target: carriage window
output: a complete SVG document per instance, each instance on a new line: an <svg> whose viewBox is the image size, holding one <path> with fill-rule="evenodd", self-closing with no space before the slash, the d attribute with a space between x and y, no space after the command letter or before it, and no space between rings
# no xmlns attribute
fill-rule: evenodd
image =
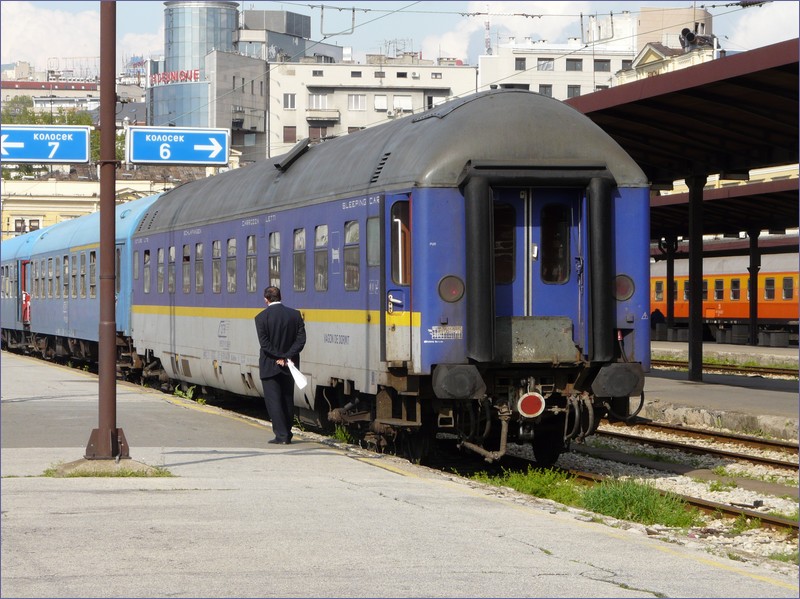
<svg viewBox="0 0 800 599"><path fill-rule="evenodd" d="M392 279L395 284L406 285L411 284L411 239L409 205L409 201L399 201L393 204L391 212L391 253Z"/></svg>
<svg viewBox="0 0 800 599"><path fill-rule="evenodd" d="M33 289L31 295L34 299L38 297L38 286L39 286L37 270L38 270L38 261L31 261L31 277L33 284Z"/></svg>
<svg viewBox="0 0 800 599"><path fill-rule="evenodd" d="M678 283L674 281L673 280L672 289L672 295L673 301L677 301L678 299Z"/></svg>
<svg viewBox="0 0 800 599"><path fill-rule="evenodd" d="M663 293L664 281L656 281L655 284L654 296L654 300L659 302L663 300Z"/></svg>
<svg viewBox="0 0 800 599"><path fill-rule="evenodd" d="M496 204L494 210L494 259L496 284L508 284L514 281L515 265L514 247L515 237L515 224L516 216L514 208L508 204Z"/></svg>
<svg viewBox="0 0 800 599"><path fill-rule="evenodd" d="M714 301L720 301L724 299L724 282L720 279L716 279L714 282Z"/></svg>
<svg viewBox="0 0 800 599"><path fill-rule="evenodd" d="M204 278L203 243L197 243L195 246L195 293L203 294L204 290Z"/></svg>
<svg viewBox="0 0 800 599"><path fill-rule="evenodd" d="M80 286L79 293L81 298L86 298L86 272L87 268L86 261L86 254L84 253L79 254L80 264L79 278Z"/></svg>
<svg viewBox="0 0 800 599"><path fill-rule="evenodd" d="M116 248L115 255L115 293L119 294L121 287L121 252L120 248Z"/></svg>
<svg viewBox="0 0 800 599"><path fill-rule="evenodd" d="M689 284L688 280L684 280L683 283L683 299L684 301L688 301L690 296L690 291Z"/></svg>
<svg viewBox="0 0 800 599"><path fill-rule="evenodd" d="M740 279L731 279L730 299L733 301L740 301Z"/></svg>
<svg viewBox="0 0 800 599"><path fill-rule="evenodd" d="M708 280L704 279L702 282L702 301L707 301L708 299Z"/></svg>
<svg viewBox="0 0 800 599"><path fill-rule="evenodd" d="M782 300L793 300L793 279L790 277L784 277L783 280L783 287Z"/></svg>
<svg viewBox="0 0 800 599"><path fill-rule="evenodd" d="M133 279L137 281L139 280L139 252L137 249L133 254Z"/></svg>
<svg viewBox="0 0 800 599"><path fill-rule="evenodd" d="M164 293L164 277L165 257L163 248L157 248L157 293Z"/></svg>
<svg viewBox="0 0 800 599"><path fill-rule="evenodd" d="M305 229L294 229L293 262L293 289L296 291L305 291L306 287L306 280Z"/></svg>
<svg viewBox="0 0 800 599"><path fill-rule="evenodd" d="M257 288L257 247L255 235L249 235L247 238L246 274L248 292L255 292Z"/></svg>
<svg viewBox="0 0 800 599"><path fill-rule="evenodd" d="M328 287L328 229L327 225L320 225L315 228L315 246L314 257L315 291L327 291Z"/></svg>
<svg viewBox="0 0 800 599"><path fill-rule="evenodd" d="M764 286L764 300L775 300L775 278L766 278Z"/></svg>
<svg viewBox="0 0 800 599"><path fill-rule="evenodd" d="M218 239L212 242L212 293L221 293L221 243Z"/></svg>
<svg viewBox="0 0 800 599"><path fill-rule="evenodd" d="M182 251L182 290L184 294L189 294L191 291L191 245L185 244Z"/></svg>
<svg viewBox="0 0 800 599"><path fill-rule="evenodd" d="M151 279L150 250L144 250L143 257L143 288L145 293L150 293Z"/></svg>
<svg viewBox="0 0 800 599"><path fill-rule="evenodd" d="M569 244L569 224L567 207L555 205L544 206L541 215L541 276L544 283L557 284L566 283L569 278L570 251Z"/></svg>
<svg viewBox="0 0 800 599"><path fill-rule="evenodd" d="M77 282L77 275L78 271L77 266L77 257L74 253L71 257L71 297L76 299L77 295L77 291L78 287Z"/></svg>
<svg viewBox="0 0 800 599"><path fill-rule="evenodd" d="M89 251L89 298L97 298L97 260L96 251Z"/></svg>
<svg viewBox="0 0 800 599"><path fill-rule="evenodd" d="M47 262L47 297L52 298L54 294L53 289L53 279L54 275L53 266L53 259L48 257Z"/></svg>
<svg viewBox="0 0 800 599"><path fill-rule="evenodd" d="M42 259L41 261L39 274L41 279L40 290L41 296L43 299L47 297L47 271L46 260Z"/></svg>
<svg viewBox="0 0 800 599"><path fill-rule="evenodd" d="M54 284L54 296L59 299L61 291L61 258L56 256L55 260L54 275L55 279Z"/></svg>
<svg viewBox="0 0 800 599"><path fill-rule="evenodd" d="M376 217L367 218L367 266L380 266L380 219Z"/></svg>
<svg viewBox="0 0 800 599"><path fill-rule="evenodd" d="M168 253L168 262L167 279L168 293L174 294L176 289L176 253L175 246L169 246Z"/></svg>
<svg viewBox="0 0 800 599"><path fill-rule="evenodd" d="M344 287L348 291L357 291L360 287L360 242L359 223L356 221L350 221L345 224L344 267L345 271Z"/></svg>
<svg viewBox="0 0 800 599"><path fill-rule="evenodd" d="M226 288L228 293L235 293L237 288L236 279L237 275L236 262L236 238L227 239L226 264Z"/></svg>
<svg viewBox="0 0 800 599"><path fill-rule="evenodd" d="M280 232L273 232L269 234L269 285L280 287Z"/></svg>

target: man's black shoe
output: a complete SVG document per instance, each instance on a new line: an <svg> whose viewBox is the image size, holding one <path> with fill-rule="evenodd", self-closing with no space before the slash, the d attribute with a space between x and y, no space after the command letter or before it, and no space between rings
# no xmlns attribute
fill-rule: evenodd
<svg viewBox="0 0 800 599"><path fill-rule="evenodd" d="M285 445L291 444L291 441L282 441L277 439L273 439L267 442L270 444L274 444Z"/></svg>

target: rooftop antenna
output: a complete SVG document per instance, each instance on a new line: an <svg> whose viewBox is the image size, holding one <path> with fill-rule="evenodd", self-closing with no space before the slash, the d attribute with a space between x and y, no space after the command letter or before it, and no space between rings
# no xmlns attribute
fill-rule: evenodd
<svg viewBox="0 0 800 599"><path fill-rule="evenodd" d="M489 5L487 2L486 8L487 14L487 18L485 22L485 49L487 55L492 55L492 50L490 30L489 9Z"/></svg>

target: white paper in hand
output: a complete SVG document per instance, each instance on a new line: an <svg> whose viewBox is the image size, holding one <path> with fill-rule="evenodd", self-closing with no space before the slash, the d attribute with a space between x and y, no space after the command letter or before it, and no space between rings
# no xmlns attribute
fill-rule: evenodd
<svg viewBox="0 0 800 599"><path fill-rule="evenodd" d="M287 364L289 368L291 374L297 387L302 390L307 386L307 380L305 376L296 368L294 364L291 360L287 360Z"/></svg>

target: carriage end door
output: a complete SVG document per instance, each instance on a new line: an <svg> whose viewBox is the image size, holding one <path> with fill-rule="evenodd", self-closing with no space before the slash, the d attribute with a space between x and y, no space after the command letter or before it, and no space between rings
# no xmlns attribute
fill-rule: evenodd
<svg viewBox="0 0 800 599"><path fill-rule="evenodd" d="M384 339L384 348L385 362L406 363L411 362L411 329L412 317L411 294L411 255L411 204L409 195L403 194L388 197L385 206L386 213L385 224L386 255L385 266L385 289L383 301Z"/></svg>

